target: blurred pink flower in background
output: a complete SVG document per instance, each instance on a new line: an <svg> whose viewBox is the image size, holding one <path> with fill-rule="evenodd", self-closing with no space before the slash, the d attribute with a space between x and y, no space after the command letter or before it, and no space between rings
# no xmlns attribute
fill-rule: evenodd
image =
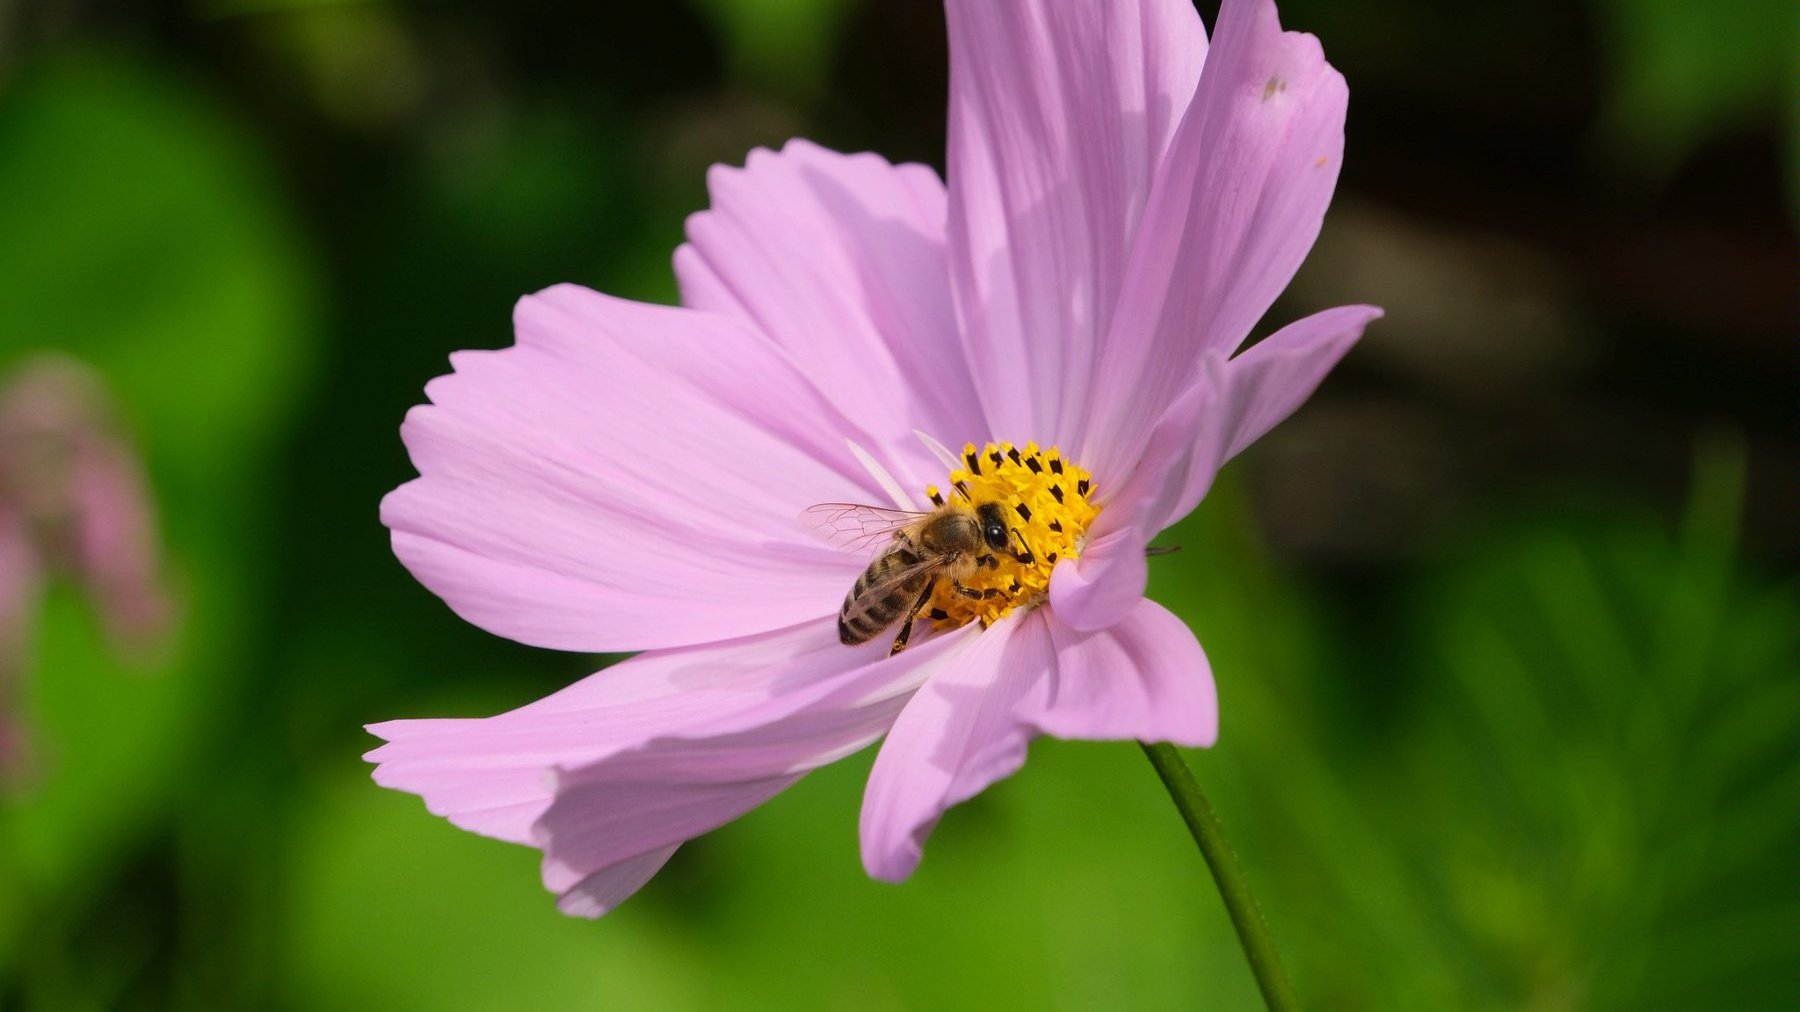
<svg viewBox="0 0 1800 1012"><path fill-rule="evenodd" d="M1187 0L1109 2L950 0L951 89L947 184L930 169L795 142L710 174L712 209L694 216L675 259L684 308L638 305L567 285L522 300L511 349L458 353L401 430L420 477L389 494L381 509L399 559L462 616L501 636L560 650L645 652L528 706L488 719L378 723L377 783L422 794L430 810L467 829L542 849L544 880L568 913L600 915L633 893L687 840L733 819L818 767L882 738L860 819L864 866L878 879L906 878L942 811L1017 770L1034 735L1212 744L1218 720L1210 669L1184 623L1145 597L1147 542L1198 505L1221 465L1298 407L1380 311L1356 305L1312 315L1234 355L1311 249L1339 172L1347 91L1311 36L1283 32L1269 0L1227 0L1212 48ZM940 487L1004 504L1029 553L997 556L974 604L939 585L914 645L890 657L886 637L846 647L834 626L839 603L868 560L813 543L795 517L811 503L851 500L919 510Z"/></svg>
<svg viewBox="0 0 1800 1012"><path fill-rule="evenodd" d="M0 773L18 774L28 760L26 731L16 719L18 684L28 662L35 604L45 580L61 575L73 581L92 599L116 649L127 656L149 648L168 624L170 606L159 576L160 547L150 492L139 462L122 434L102 379L90 369L71 358L46 356L24 362L0 381Z"/></svg>
<svg viewBox="0 0 1800 1012"><path fill-rule="evenodd" d="M17 693L28 648L28 616L34 611L39 573L21 511L0 498L0 783L17 778L29 763L25 731L17 719Z"/></svg>

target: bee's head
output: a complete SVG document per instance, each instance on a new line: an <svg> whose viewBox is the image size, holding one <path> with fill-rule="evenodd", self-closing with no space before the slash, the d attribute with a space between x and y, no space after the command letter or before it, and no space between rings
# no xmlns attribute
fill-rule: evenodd
<svg viewBox="0 0 1800 1012"><path fill-rule="evenodd" d="M996 552L1004 552L1010 548L1010 536L1002 508L998 503L982 503L976 510L980 524L982 539L989 548Z"/></svg>

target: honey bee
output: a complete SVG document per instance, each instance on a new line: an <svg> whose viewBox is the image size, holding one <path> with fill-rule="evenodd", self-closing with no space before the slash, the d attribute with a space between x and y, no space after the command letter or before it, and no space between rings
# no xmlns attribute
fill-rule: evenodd
<svg viewBox="0 0 1800 1012"><path fill-rule="evenodd" d="M997 502L971 503L954 499L923 513L844 503L827 503L810 507L803 515L824 538L845 548L864 547L891 533L892 539L870 563L843 600L838 622L839 639L848 646L867 642L899 622L900 626L889 653L891 657L906 648L915 620L945 580L955 592L978 600L984 593L965 586L963 582L981 566L997 565L996 553L1008 553L1021 562L1031 562L1029 549L1014 553L1011 542L1018 533L1006 523L1004 508Z"/></svg>

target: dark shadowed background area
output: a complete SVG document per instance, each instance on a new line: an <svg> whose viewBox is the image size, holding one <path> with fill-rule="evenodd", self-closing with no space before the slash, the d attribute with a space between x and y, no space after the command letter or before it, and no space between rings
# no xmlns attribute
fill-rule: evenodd
<svg viewBox="0 0 1800 1012"><path fill-rule="evenodd" d="M822 771L746 819L691 844L636 899L597 924L558 916L529 850L466 835L368 780L362 723L399 716L487 714L537 698L603 662L514 646L462 623L393 561L375 504L411 473L396 426L453 349L505 346L517 297L561 281L667 302L684 215L705 206L705 167L793 137L942 166L946 75L942 10L928 0L697 0L587 5L234 0L0 0L0 519L150 516L134 548L153 568L113 577L63 542L24 580L0 548L0 1009L361 1008L875 1009L1256 1007L1253 984L1193 845L1134 745L1038 742L1024 771L948 815L911 882L886 887L861 872L854 835L867 754ZM1152 592L1189 620L1212 655L1223 707L1221 744L1191 757L1245 859L1303 999L1317 1009L1784 1009L1800 1001L1794 591L1795 68L1800 21L1782 0L1435 3L1428 0L1286 0L1284 24L1315 33L1352 88L1346 166L1322 239L1270 323L1346 301L1376 302L1388 313L1307 407L1238 461L1153 567ZM140 493L43 502L36 422L6 423L7 392L30 388L62 413L57 445L124 447L141 457Z"/></svg>

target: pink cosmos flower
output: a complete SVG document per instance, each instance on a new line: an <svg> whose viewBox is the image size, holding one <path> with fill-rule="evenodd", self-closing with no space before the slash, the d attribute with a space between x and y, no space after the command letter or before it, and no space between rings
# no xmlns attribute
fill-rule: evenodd
<svg viewBox="0 0 1800 1012"><path fill-rule="evenodd" d="M1188 0L948 0L951 64L947 184L930 169L795 142L709 174L712 208L693 217L675 260L683 307L646 306L563 285L520 301L512 348L458 353L401 429L419 476L381 504L398 558L461 616L501 636L565 651L644 651L547 698L489 719L403 720L373 725L377 783L417 793L459 827L542 849L544 880L567 913L599 916L640 888L683 842L741 815L820 766L884 738L866 789L860 829L865 868L881 880L905 879L942 812L1019 768L1034 735L1212 744L1218 719L1208 662L1187 626L1144 596L1148 540L1196 507L1222 464L1296 409L1380 311L1363 305L1328 310L1292 324L1233 356L1314 243L1339 170L1347 90L1311 36L1282 32L1270 0L1226 0L1212 46ZM910 648L890 657L886 637L846 647L835 628L838 605L877 548L855 555L816 542L796 518L810 504L843 500L917 510L941 494L1002 502L1029 552L999 553L970 580L978 599L937 586Z"/></svg>
<svg viewBox="0 0 1800 1012"><path fill-rule="evenodd" d="M75 359L47 355L25 361L0 386L0 776L15 775L27 765L26 729L11 718L18 686L26 665L33 616L42 584L53 571L68 574L88 592L120 653L135 654L150 648L168 625L171 610L161 579L160 549L151 494L140 464L115 423L113 405L101 378Z"/></svg>

